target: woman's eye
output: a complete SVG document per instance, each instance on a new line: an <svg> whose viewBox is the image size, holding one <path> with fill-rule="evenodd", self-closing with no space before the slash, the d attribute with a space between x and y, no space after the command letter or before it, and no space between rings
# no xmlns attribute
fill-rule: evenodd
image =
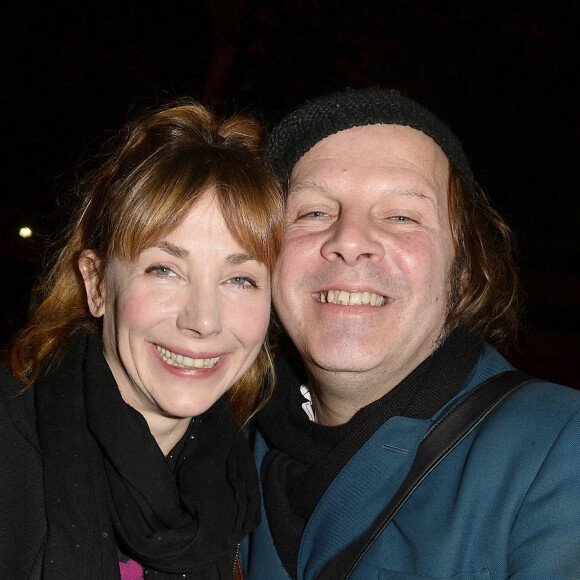
<svg viewBox="0 0 580 580"><path fill-rule="evenodd" d="M228 280L229 282L236 286L243 287L257 287L256 282L252 278L241 276L236 276Z"/></svg>
<svg viewBox="0 0 580 580"><path fill-rule="evenodd" d="M161 277L168 277L175 276L175 274L171 268L161 265L155 265L147 268L146 273L153 273Z"/></svg>

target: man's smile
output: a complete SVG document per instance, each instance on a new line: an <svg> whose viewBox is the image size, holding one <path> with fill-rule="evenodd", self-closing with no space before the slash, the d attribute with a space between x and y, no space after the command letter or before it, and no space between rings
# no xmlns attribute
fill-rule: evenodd
<svg viewBox="0 0 580 580"><path fill-rule="evenodd" d="M383 306L387 301L386 297L368 291L362 292L349 292L349 291L334 289L336 290L322 291L319 294L319 301L323 303L333 303L339 305L351 306L358 305Z"/></svg>

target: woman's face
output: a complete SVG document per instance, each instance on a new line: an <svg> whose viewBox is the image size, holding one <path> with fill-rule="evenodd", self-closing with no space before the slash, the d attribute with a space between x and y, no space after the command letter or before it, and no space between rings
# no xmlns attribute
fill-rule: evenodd
<svg viewBox="0 0 580 580"><path fill-rule="evenodd" d="M270 312L270 281L267 267L251 258L235 241L228 230L211 189L197 202L180 227L151 247L144 248L133 262L116 259L107 267L101 284L95 278L86 285L92 315L103 316L104 354L125 401L144 415L150 426L159 418L188 418L203 413L248 370L260 350L268 327Z"/></svg>

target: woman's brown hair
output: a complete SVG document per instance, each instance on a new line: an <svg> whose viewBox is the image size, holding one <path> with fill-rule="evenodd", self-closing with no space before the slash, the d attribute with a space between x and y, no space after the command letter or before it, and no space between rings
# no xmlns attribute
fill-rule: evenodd
<svg viewBox="0 0 580 580"><path fill-rule="evenodd" d="M280 192L274 178L266 168L261 153L265 138L261 124L241 114L221 122L200 104L187 99L147 112L128 124L108 146L102 165L78 186L82 202L71 220L65 244L41 284L43 298L29 325L14 338L10 351L9 365L15 377L28 387L61 356L71 335L80 331L100 332L98 322L90 314L78 262L81 251L92 250L99 258L104 269L113 259L134 260L143 248L152 245L180 225L198 200L209 188L213 188L228 228L236 242L251 256L273 269L281 241L283 210ZM239 422L243 422L266 401L273 384L273 370L267 342L246 375L231 388L228 394L231 408Z"/></svg>

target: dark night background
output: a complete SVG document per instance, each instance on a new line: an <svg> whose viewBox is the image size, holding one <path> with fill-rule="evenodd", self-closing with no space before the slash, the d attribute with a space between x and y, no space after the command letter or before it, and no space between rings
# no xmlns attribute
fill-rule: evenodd
<svg viewBox="0 0 580 580"><path fill-rule="evenodd" d="M312 0L201 0L72 2L23 0L0 7L1 202L0 221L0 254L3 295L0 324L1 341L26 321L31 287L43 264L39 257L64 222L71 200L68 190L78 170L78 160L95 152L101 141L141 107L184 95L200 99L222 115L249 110L271 125L283 112L309 98L346 86L376 85L397 88L432 109L449 123L463 141L475 173L497 209L504 214L515 231L528 312L519 352L510 356L524 371L580 388L580 287L579 96L577 90L579 59L578 2L570 1L436 2L424 0L374 0L355 2ZM17 236L21 225L30 225L35 233L28 241Z"/></svg>

